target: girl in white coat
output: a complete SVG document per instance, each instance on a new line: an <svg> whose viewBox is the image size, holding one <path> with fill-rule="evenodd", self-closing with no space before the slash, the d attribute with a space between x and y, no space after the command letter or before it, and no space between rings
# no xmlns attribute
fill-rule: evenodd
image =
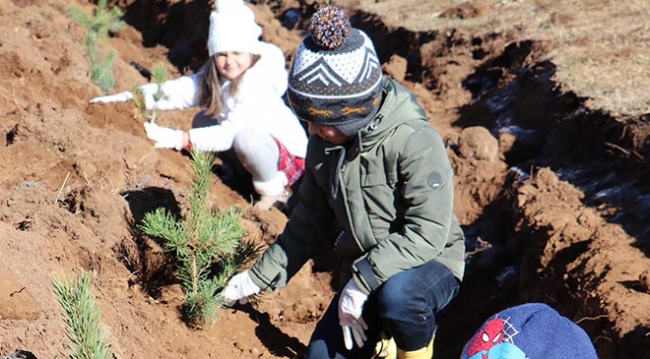
<svg viewBox="0 0 650 359"><path fill-rule="evenodd" d="M144 124L148 138L156 142L154 147L219 152L233 149L242 166L252 175L253 186L261 197L256 206L266 210L278 202L286 200L286 187L292 185L303 173L307 142L306 132L293 112L284 102L282 97L286 90L288 77L283 53L277 46L258 40L262 30L255 22L253 12L240 0L219 0L215 11L211 14L208 44L210 58L199 72L162 83L164 98L155 101L154 96L158 90L158 84L149 84L138 87L144 95L146 108L159 110L178 109L199 106L203 108L193 119L192 129L185 131L163 127L150 122ZM90 102L108 102L132 99L130 91L117 94L95 98Z"/></svg>

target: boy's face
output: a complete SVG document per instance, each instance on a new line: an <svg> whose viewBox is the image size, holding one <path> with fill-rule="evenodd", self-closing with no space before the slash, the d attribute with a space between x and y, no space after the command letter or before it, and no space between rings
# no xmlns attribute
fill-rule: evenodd
<svg viewBox="0 0 650 359"><path fill-rule="evenodd" d="M336 145L341 145L348 142L349 138L336 128L332 126L321 125L310 122L308 122L308 133L311 135L315 135L326 141Z"/></svg>
<svg viewBox="0 0 650 359"><path fill-rule="evenodd" d="M229 80L234 80L249 68L252 62L252 55L246 52L225 51L214 55L214 60L218 73L223 77Z"/></svg>

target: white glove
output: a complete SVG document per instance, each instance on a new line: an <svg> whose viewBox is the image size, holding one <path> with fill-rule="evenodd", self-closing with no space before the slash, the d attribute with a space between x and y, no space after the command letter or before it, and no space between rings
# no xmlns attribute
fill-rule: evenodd
<svg viewBox="0 0 650 359"><path fill-rule="evenodd" d="M225 300L228 307L233 306L237 300L241 304L247 303L249 296L259 293L262 289L254 283L249 275L248 271L244 271L231 278L222 292L221 295Z"/></svg>
<svg viewBox="0 0 650 359"><path fill-rule="evenodd" d="M339 301L339 322L342 328L345 346L349 351L353 346L352 337L358 346L362 348L367 338L365 331L369 328L362 317L363 306L369 296L362 292L354 282L352 278L342 291Z"/></svg>
<svg viewBox="0 0 650 359"><path fill-rule="evenodd" d="M90 100L90 103L104 103L117 102L121 102L133 99L133 95L132 93L128 91L123 91L125 92L117 93L117 94L98 97L96 97Z"/></svg>
<svg viewBox="0 0 650 359"><path fill-rule="evenodd" d="M184 131L159 126L154 123L150 122L145 122L144 124L146 133L148 138L156 142L154 146L156 148L171 148L175 149L179 152L183 147L183 135Z"/></svg>

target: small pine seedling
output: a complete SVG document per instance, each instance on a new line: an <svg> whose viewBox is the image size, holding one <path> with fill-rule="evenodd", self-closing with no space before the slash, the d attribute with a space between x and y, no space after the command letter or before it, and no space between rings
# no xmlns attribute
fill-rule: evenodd
<svg viewBox="0 0 650 359"><path fill-rule="evenodd" d="M157 86L157 90L154 96L154 101L157 102L163 100L168 99L168 97L163 90L162 85L167 79L168 73L167 69L164 63L158 60L152 67L151 75L152 79Z"/></svg>
<svg viewBox="0 0 650 359"><path fill-rule="evenodd" d="M69 9L69 15L86 29L84 43L86 49L86 53L90 67L90 77L92 82L99 86L102 91L106 93L113 88L115 81L111 68L114 55L114 51L109 51L106 56L102 59L97 48L97 42L107 38L109 32L115 32L125 27L125 23L121 20L123 13L116 5L107 12L106 7L107 0L99 0L97 6L92 15L87 14L72 5Z"/></svg>
<svg viewBox="0 0 650 359"><path fill-rule="evenodd" d="M165 239L163 247L166 253L174 253L178 264L178 276L185 295L182 311L187 323L193 327L201 327L216 320L217 308L226 304L218 293L224 288L228 279L239 270L241 266L258 254L261 246L249 241L242 240L243 230L241 223L241 213L233 208L221 211L208 210L208 200L210 189L211 170L215 157L213 153L207 152L191 151L191 163L194 174L192 192L189 198L190 211L184 218L179 220L162 207L146 214L139 228L148 235Z"/></svg>
<svg viewBox="0 0 650 359"><path fill-rule="evenodd" d="M162 85L167 79L168 75L167 69L164 63L159 61L152 66L151 73L151 78L157 86L157 90L153 95L154 104L151 109L147 110L144 95L137 85L133 85L131 91L134 95L132 101L143 117L150 120L154 124L157 116L157 109L155 105L158 101L168 99L168 95L164 91Z"/></svg>
<svg viewBox="0 0 650 359"><path fill-rule="evenodd" d="M107 338L100 325L100 314L95 305L93 293L90 288L90 274L83 271L74 278L64 278L56 276L51 276L51 283L55 294L59 303L62 307L66 326L66 334L71 343L66 344L70 351L68 358L73 359L108 359L113 357L109 350L109 344Z"/></svg>

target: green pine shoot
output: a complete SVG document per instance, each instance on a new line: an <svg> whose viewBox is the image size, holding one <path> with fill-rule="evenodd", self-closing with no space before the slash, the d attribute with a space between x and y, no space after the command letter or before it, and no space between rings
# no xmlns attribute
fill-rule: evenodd
<svg viewBox="0 0 650 359"><path fill-rule="evenodd" d="M157 89L153 96L153 100L157 103L159 101L168 99L168 95L164 91L162 85L167 79L168 73L166 66L162 61L158 61L152 66L151 73L151 78L157 86ZM147 110L144 95L137 85L133 85L131 91L133 95L132 101L143 117L154 123L157 117L157 109L155 104L152 109Z"/></svg>
<svg viewBox="0 0 650 359"><path fill-rule="evenodd" d="M121 20L123 13L120 8L115 6L106 12L106 6L107 0L99 0L96 8L91 15L85 13L72 5L69 9L69 15L86 29L84 43L86 49L86 53L90 67L90 74L91 81L97 85L105 94L115 85L115 80L111 68L114 54L111 50L102 60L97 48L97 42L101 40L106 40L109 32L114 32L124 28L126 24Z"/></svg>
<svg viewBox="0 0 650 359"><path fill-rule="evenodd" d="M168 97L164 92L162 88L162 84L166 81L168 74L167 68L163 62L159 61L152 66L151 77L155 84L157 84L157 90L153 97L156 102L163 100L168 99Z"/></svg>
<svg viewBox="0 0 650 359"><path fill-rule="evenodd" d="M51 283L58 301L62 307L66 326L66 334L71 343L66 344L70 351L69 359L104 359L113 358L109 350L109 344L107 338L100 325L100 314L95 305L93 293L90 288L90 274L82 271L76 278L63 278L56 276L51 276Z"/></svg>

